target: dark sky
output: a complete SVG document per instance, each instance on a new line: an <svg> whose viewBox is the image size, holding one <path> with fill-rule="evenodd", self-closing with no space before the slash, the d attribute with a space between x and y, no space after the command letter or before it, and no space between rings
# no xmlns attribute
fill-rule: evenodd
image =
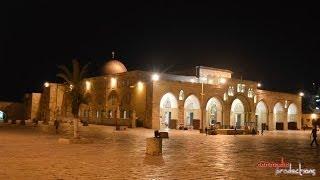
<svg viewBox="0 0 320 180"><path fill-rule="evenodd" d="M300 90L308 89L312 82L319 83L319 67L316 63L320 60L319 47L320 38L319 11L317 4L276 3L272 4L264 3L248 4L227 2L223 4L210 1L150 1L101 1L95 3L91 0L86 3L66 1L62 2L54 1L19 1L11 0L0 4L0 16L1 20L0 35L0 76L1 80L0 93L0 100L21 100L24 92L41 91L43 81L58 81L55 75L58 71L57 65L64 64L70 64L72 58L78 58L82 63L91 62L91 73L96 74L101 66L111 57L111 51L115 50L118 58L131 70L135 69L148 70L162 70L171 65L173 70L179 67L192 68L196 65L205 65L220 68L226 68L234 71L237 78L241 75L246 79L261 81L266 89L297 93Z"/></svg>

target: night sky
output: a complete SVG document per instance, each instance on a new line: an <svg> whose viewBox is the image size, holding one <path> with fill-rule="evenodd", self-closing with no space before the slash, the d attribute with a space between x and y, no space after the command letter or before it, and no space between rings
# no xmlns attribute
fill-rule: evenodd
<svg viewBox="0 0 320 180"><path fill-rule="evenodd" d="M20 101L26 92L40 92L44 81L58 81L55 75L58 71L57 65L70 64L73 58L78 58L82 64L91 61L90 75L98 75L103 64L111 58L111 53L114 49L117 58L125 64L129 70L139 69L141 70L162 71L170 67L167 71L174 71L181 68L190 69L197 65L203 65L220 68L226 68L235 72L234 76L238 78L242 75L244 79L261 81L265 89L296 93L301 90L309 89L313 82L319 83L319 68L317 64L320 59L319 48L320 37L319 14L319 7L315 4L301 4L285 3L265 4L260 2L256 4L248 4L227 2L223 4L209 1L159 1L105 1L97 3L90 1L85 3L66 1L60 3L56 1L17 1L0 2L0 76L1 80L0 93L0 100L7 100Z"/></svg>

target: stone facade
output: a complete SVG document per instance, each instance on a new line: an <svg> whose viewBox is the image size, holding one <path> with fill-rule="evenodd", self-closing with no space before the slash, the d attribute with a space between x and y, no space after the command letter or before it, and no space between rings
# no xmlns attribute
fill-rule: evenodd
<svg viewBox="0 0 320 180"><path fill-rule="evenodd" d="M79 115L81 119L90 121L90 123L112 125L116 124L134 126L140 124L147 128L157 129L170 128L192 128L197 129L214 125L219 128L253 128L273 130L280 129L278 130L301 129L301 98L299 95L263 90L258 88L258 82L231 78L232 72L227 70L197 66L197 73L193 76L166 74L159 74L160 80L156 79L152 80L153 73L144 71L131 71L105 75L97 77L88 78L83 81L83 85L89 98L89 102L85 105L81 105ZM58 117L72 117L70 103L70 99L67 92L68 88L61 84L50 83L50 86L44 89L40 99L34 100L39 102L40 118L50 121Z"/></svg>

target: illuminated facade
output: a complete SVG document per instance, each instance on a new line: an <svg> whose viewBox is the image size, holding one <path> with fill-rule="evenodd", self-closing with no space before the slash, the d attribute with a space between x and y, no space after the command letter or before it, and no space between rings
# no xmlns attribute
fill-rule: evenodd
<svg viewBox="0 0 320 180"><path fill-rule="evenodd" d="M252 128L274 130L301 129L301 97L297 94L292 94L268 91L259 89L260 83L246 80L232 78L232 72L228 70L199 66L195 67L195 75L156 74L149 72L136 70L128 72L126 68L120 61L112 60L103 67L104 71L104 75L85 79L83 84L90 99L89 103L81 106L79 115L81 119L87 119L90 123L111 125L118 124L122 124L134 127L140 123L143 127L157 129L164 129L168 128L177 129L198 129L214 125L219 128L235 128L244 129L248 127ZM65 92L65 87L60 84L51 83L44 90L39 101L39 118L46 119L51 121L56 118L67 118L71 116L71 111L70 104Z"/></svg>

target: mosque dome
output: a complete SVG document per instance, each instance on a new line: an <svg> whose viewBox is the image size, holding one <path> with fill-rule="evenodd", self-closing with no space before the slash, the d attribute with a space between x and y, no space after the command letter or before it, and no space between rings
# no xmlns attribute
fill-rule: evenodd
<svg viewBox="0 0 320 180"><path fill-rule="evenodd" d="M113 54L113 59L107 62L103 67L103 73L107 75L117 74L120 73L127 72L127 70L123 63L122 63L119 61L114 59L114 51Z"/></svg>

